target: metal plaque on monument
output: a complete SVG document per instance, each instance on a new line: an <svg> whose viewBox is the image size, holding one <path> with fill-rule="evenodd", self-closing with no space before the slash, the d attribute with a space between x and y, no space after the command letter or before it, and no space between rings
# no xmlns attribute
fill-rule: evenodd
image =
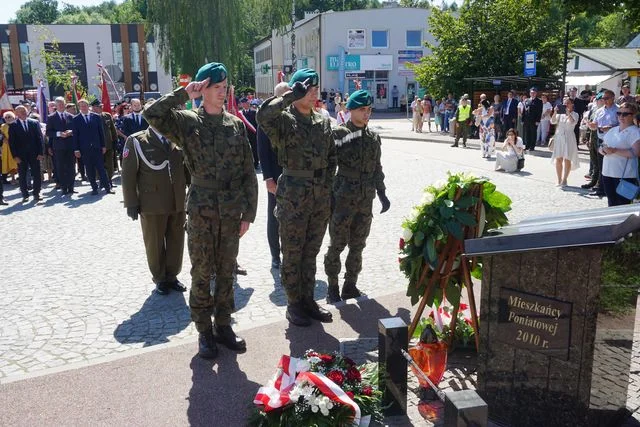
<svg viewBox="0 0 640 427"><path fill-rule="evenodd" d="M636 204L532 218L497 230L489 236L465 241L465 256L482 256L483 268L480 317L480 349L478 359L478 392L488 405L490 419L500 424L517 427L540 426L599 426L618 425L631 414L627 408L638 283L629 283L629 277L636 277L640 260L640 205Z"/></svg>

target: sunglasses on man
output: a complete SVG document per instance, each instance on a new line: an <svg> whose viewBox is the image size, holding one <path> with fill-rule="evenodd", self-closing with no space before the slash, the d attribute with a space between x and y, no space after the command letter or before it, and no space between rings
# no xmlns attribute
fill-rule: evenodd
<svg viewBox="0 0 640 427"><path fill-rule="evenodd" d="M633 115L633 113L629 112L623 112L619 111L615 113L617 114L615 115L625 117Z"/></svg>

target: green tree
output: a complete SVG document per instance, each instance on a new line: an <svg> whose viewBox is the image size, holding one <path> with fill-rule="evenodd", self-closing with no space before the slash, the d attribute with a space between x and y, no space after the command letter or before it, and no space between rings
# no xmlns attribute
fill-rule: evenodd
<svg viewBox="0 0 640 427"><path fill-rule="evenodd" d="M58 18L59 14L57 0L30 0L25 3L17 10L15 19L10 22L21 24L51 24Z"/></svg>
<svg viewBox="0 0 640 427"><path fill-rule="evenodd" d="M97 12L89 12L85 10L80 11L75 13L67 14L62 14L57 20L56 18L55 24L108 24L113 23L108 18L101 14Z"/></svg>

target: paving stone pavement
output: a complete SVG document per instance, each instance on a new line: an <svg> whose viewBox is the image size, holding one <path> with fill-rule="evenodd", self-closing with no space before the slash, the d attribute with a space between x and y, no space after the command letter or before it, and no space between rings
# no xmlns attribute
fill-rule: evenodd
<svg viewBox="0 0 640 427"><path fill-rule="evenodd" d="M191 324L185 294L155 295L146 263L139 223L130 220L125 214L120 186L116 187L116 195L91 196L89 184L81 183L72 199L61 196L49 182L43 189L44 204L36 206L33 201L22 205L18 187L5 186L5 198L10 205L0 209L0 234L3 244L0 325L0 379L15 379L51 368L61 368L160 343L194 339L195 331ZM553 168L547 158L528 156L526 170L512 175L493 171L493 162L482 159L478 149L453 149L443 144L383 138L383 164L386 175L387 192L392 204L389 212L379 216L379 202L373 202L376 213L364 257L364 266L359 286L372 297L384 295L403 289L406 283L397 267L397 247L403 219L422 198L422 188L446 177L446 171L464 171L491 177L498 188L513 199L513 209L508 216L513 223L531 216L606 206L606 200L588 197L579 187L587 170L584 162L569 178L570 187L564 190L556 188ZM276 270L270 270L270 257L266 237L266 191L260 177L259 216L241 242L239 261L248 271L248 276L239 276L235 291L237 311L234 317L238 329L242 329L283 319L285 299ZM400 135L407 123L391 119L372 120L371 126L383 130L383 135ZM326 236L318 261L316 298L323 301L326 294L326 283L321 260L329 240ZM185 247L184 264L179 279L188 285L190 264Z"/></svg>

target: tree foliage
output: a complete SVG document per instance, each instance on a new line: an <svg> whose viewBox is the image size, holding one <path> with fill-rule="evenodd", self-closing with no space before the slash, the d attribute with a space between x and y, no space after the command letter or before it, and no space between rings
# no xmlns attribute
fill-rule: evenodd
<svg viewBox="0 0 640 427"><path fill-rule="evenodd" d="M569 47L622 47L634 36L634 28L638 28L639 21L625 18L630 15L621 1L597 0L590 2L580 2L572 0L466 0L457 13L432 6L428 26L437 43L425 43L433 51L416 68L416 79L432 93L438 96L451 92L458 92L468 90L463 81L464 77L519 75L523 73L523 52L535 49L538 55L537 76L551 78L562 75L565 28L568 21L570 29Z"/></svg>
<svg viewBox="0 0 640 427"><path fill-rule="evenodd" d="M59 14L57 0L30 0L23 4L16 12L16 18L11 22L22 24L51 24L58 18Z"/></svg>

